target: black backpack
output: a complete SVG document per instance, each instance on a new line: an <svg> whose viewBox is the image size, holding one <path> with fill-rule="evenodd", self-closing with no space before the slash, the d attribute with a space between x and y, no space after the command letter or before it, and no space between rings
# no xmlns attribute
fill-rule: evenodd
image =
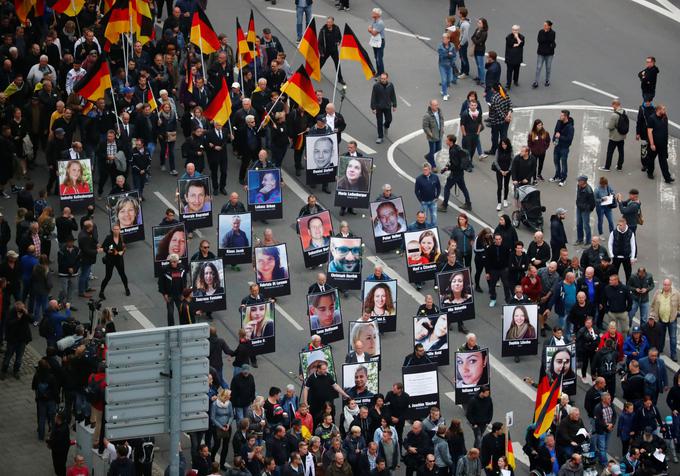
<svg viewBox="0 0 680 476"><path fill-rule="evenodd" d="M54 335L55 331L52 323L50 318L47 314L43 314L43 315L39 323L38 330L40 336L44 338L48 338Z"/></svg>
<svg viewBox="0 0 680 476"><path fill-rule="evenodd" d="M626 135L629 131L630 126L629 119L625 111L623 113L615 112L619 117L616 125L616 129L618 133L622 135Z"/></svg>
<svg viewBox="0 0 680 476"><path fill-rule="evenodd" d="M85 395L88 402L92 404L104 400L104 392L101 386L101 381L97 381L94 375L91 375L88 380L87 386L85 388Z"/></svg>

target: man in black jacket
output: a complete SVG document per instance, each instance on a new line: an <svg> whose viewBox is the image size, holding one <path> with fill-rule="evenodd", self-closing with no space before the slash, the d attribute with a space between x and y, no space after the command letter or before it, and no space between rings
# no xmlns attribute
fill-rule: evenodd
<svg viewBox="0 0 680 476"><path fill-rule="evenodd" d="M488 386L482 386L477 395L472 398L469 403L466 410L466 417L473 430L474 436L474 447L479 448L486 428L493 418L493 402L490 396L490 390Z"/></svg>
<svg viewBox="0 0 680 476"><path fill-rule="evenodd" d="M432 442L428 433L423 430L421 421L414 421L410 431L404 439L403 446L406 453L403 459L406 466L405 476L412 476L424 463L426 455L432 452Z"/></svg>
<svg viewBox="0 0 680 476"><path fill-rule="evenodd" d="M226 196L227 163L228 159L227 149L227 145L231 140L231 136L228 132L224 130L222 124L215 122L214 129L210 130L206 135L207 151L207 158L211 173L213 192L216 196L220 193Z"/></svg>
<svg viewBox="0 0 680 476"><path fill-rule="evenodd" d="M25 305L19 301L10 311L6 323L5 337L7 342L5 353L2 365L2 371L0 374L0 379L4 380L8 371L11 358L15 357L13 369L13 374L16 379L19 379L19 371L21 367L24 351L27 345L32 339L30 327L32 317L28 312Z"/></svg>
<svg viewBox="0 0 680 476"><path fill-rule="evenodd" d="M629 327L628 313L632 306L632 298L628 287L620 283L618 274L614 274L609 277L609 284L604 288L603 295L603 312L607 312L607 319L610 323L613 319L617 325L617 330L625 336L628 333Z"/></svg>
<svg viewBox="0 0 680 476"><path fill-rule="evenodd" d="M544 235L542 231L536 231L534 234L534 240L529 245L528 251L527 253L530 263L538 269L547 266L551 256L551 250L549 244L544 241Z"/></svg>
<svg viewBox="0 0 680 476"><path fill-rule="evenodd" d="M58 273L61 284L61 290L59 296L60 303L72 302L73 281L78 274L80 266L80 251L78 247L74 246L74 237L69 235L66 239L66 243L60 246L57 259L58 265Z"/></svg>
<svg viewBox="0 0 680 476"><path fill-rule="evenodd" d="M497 467L498 458L505 455L505 443L504 428L502 422L494 422L491 429L491 432L485 435L482 439L480 450L480 460L484 462L487 465L491 464L494 468Z"/></svg>
<svg viewBox="0 0 680 476"><path fill-rule="evenodd" d="M588 244L591 240L590 216L596 205L593 190L587 182L587 176L581 174L577 180L576 202L577 212L577 240L575 245L579 245Z"/></svg>
<svg viewBox="0 0 680 476"><path fill-rule="evenodd" d="M329 16L326 20L326 24L319 30L318 37L318 42L320 58L320 68L323 68L326 61L330 58L332 59L336 70L338 71L338 81L341 85L345 85L339 63L339 51L338 49L342 39L342 35L339 27L335 25L333 16Z"/></svg>
<svg viewBox="0 0 680 476"><path fill-rule="evenodd" d="M392 112L396 111L397 106L395 89L393 84L388 81L389 74L385 72L380 75L379 80L374 84L371 95L370 104L372 112L376 115L378 136L375 143L379 144L383 142L383 127L385 131L389 128L392 121Z"/></svg>
<svg viewBox="0 0 680 476"><path fill-rule="evenodd" d="M228 346L225 340L217 336L217 330L215 326L210 326L209 345L209 360L210 366L216 370L221 381L221 386L224 388L228 388L226 381L223 375L223 367L222 354L234 357L235 354L233 350Z"/></svg>
<svg viewBox="0 0 680 476"><path fill-rule="evenodd" d="M506 303L509 301L512 293L512 288L509 277L509 256L511 252L503 242L503 237L499 234L494 234L494 243L486 252L484 262L484 267L486 271L486 277L489 289L490 298L489 307L495 307L496 303L496 284L500 278L503 285Z"/></svg>
<svg viewBox="0 0 680 476"><path fill-rule="evenodd" d="M409 405L409 395L404 391L402 382L393 383L392 389L385 395L385 406L391 418L391 423L395 428L397 432L396 436L401 447L402 443L402 436Z"/></svg>
<svg viewBox="0 0 680 476"><path fill-rule="evenodd" d="M590 266L594 267L600 264L601 258L603 256L609 256L607 249L603 246L601 244L599 236L596 235L592 237L590 242L591 246L585 249L582 254L580 258L580 265L583 270Z"/></svg>
<svg viewBox="0 0 680 476"><path fill-rule="evenodd" d="M256 390L254 378L251 372L251 366L248 364L243 364L239 373L233 376L230 385L232 392L231 402L234 408L235 416L237 420L243 419L246 415L248 408L255 398L256 394Z"/></svg>
<svg viewBox="0 0 680 476"><path fill-rule="evenodd" d="M78 296L90 299L91 295L86 293L91 291L89 287L89 283L90 273L97 259L97 254L102 250L94 235L94 225L91 220L87 220L83 223L83 227L78 236L78 246L81 252L81 272L78 283Z"/></svg>
<svg viewBox="0 0 680 476"><path fill-rule="evenodd" d="M550 217L550 229L551 235L550 240L550 244L552 252L552 260L556 262L559 258L561 249L566 247L568 242L563 222L566 217L566 209L561 207L556 209L555 214Z"/></svg>
<svg viewBox="0 0 680 476"><path fill-rule="evenodd" d="M465 201L461 208L468 210L472 208L470 196L465 183L464 174L467 166L471 161L468 152L456 144L456 136L453 134L447 134L445 143L449 151L449 160L446 166L442 169L441 173L449 172L444 188L444 192L443 201L438 209L443 212L447 211L451 188L456 184L463 193Z"/></svg>

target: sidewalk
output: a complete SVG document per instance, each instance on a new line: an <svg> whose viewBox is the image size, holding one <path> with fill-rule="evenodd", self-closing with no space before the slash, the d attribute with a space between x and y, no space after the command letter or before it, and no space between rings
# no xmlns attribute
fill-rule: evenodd
<svg viewBox="0 0 680 476"><path fill-rule="evenodd" d="M31 389L31 382L40 356L30 345L26 348L20 373L20 380L15 380L9 372L7 379L0 382L0 459L3 463L1 473L6 474L34 474L49 475L54 474L51 457L51 453L45 442L39 441L37 437L37 423L34 393ZM73 460L73 449L69 455L69 461ZM4 350L0 355L4 359Z"/></svg>

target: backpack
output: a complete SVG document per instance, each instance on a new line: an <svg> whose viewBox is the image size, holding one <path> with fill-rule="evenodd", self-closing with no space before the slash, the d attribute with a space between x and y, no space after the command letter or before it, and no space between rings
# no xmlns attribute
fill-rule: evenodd
<svg viewBox="0 0 680 476"><path fill-rule="evenodd" d="M96 403L102 401L104 398L104 392L101 386L101 381L97 381L94 375L89 377L87 385L84 390L86 398L89 403Z"/></svg>
<svg viewBox="0 0 680 476"><path fill-rule="evenodd" d="M154 443L150 438L141 444L141 449L139 457L139 463L144 464L151 464L153 461L155 448Z"/></svg>
<svg viewBox="0 0 680 476"><path fill-rule="evenodd" d="M50 394L50 387L48 382L43 381L38 383L37 383L35 392L36 392L37 399L42 401L49 400Z"/></svg>
<svg viewBox="0 0 680 476"><path fill-rule="evenodd" d="M54 335L55 331L52 323L50 317L46 314L44 314L39 323L38 330L40 336L46 339Z"/></svg>
<svg viewBox="0 0 680 476"><path fill-rule="evenodd" d="M627 135L629 131L630 125L628 116L625 112L621 113L617 112L616 113L619 117L616 126L616 130L619 134L623 135Z"/></svg>
<svg viewBox="0 0 680 476"><path fill-rule="evenodd" d="M600 361L599 368L597 369L600 376L610 376L615 374L617 369L617 353L614 351L605 353Z"/></svg>

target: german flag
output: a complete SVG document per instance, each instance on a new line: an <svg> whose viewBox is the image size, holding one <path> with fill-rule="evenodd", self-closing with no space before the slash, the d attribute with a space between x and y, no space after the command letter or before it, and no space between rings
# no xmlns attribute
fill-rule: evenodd
<svg viewBox="0 0 680 476"><path fill-rule="evenodd" d="M208 118L221 125L223 125L227 123L230 117L232 109L231 101L225 78L223 76L221 86L216 94L204 110L204 115Z"/></svg>
<svg viewBox="0 0 680 476"><path fill-rule="evenodd" d="M251 8L247 36L248 49L251 54L251 60L259 56L260 56L259 46L257 43L257 37L255 29L255 25L253 11Z"/></svg>
<svg viewBox="0 0 680 476"><path fill-rule="evenodd" d="M295 73L291 77L282 88L281 92L287 94L288 97L299 105L304 110L314 118L319 113L320 107L316 97L316 93L306 69L301 65Z"/></svg>
<svg viewBox="0 0 680 476"><path fill-rule="evenodd" d="M561 392L562 380L561 373L559 377L555 379L551 386L548 380L548 377L544 375L539 384L537 391L534 419L535 427L533 435L537 438L547 432L553 422L555 412Z"/></svg>
<svg viewBox="0 0 680 476"><path fill-rule="evenodd" d="M149 3L149 0L130 0L130 18L132 18L133 31L134 31L137 40L144 44L155 38L154 20Z"/></svg>
<svg viewBox="0 0 680 476"><path fill-rule="evenodd" d="M369 56L365 49L361 45L356 36L348 24L345 24L344 31L340 47L339 58L341 60L345 59L360 62L366 80L372 79L376 73Z"/></svg>
<svg viewBox="0 0 680 476"><path fill-rule="evenodd" d="M506 461L510 467L514 470L516 469L516 463L513 446L512 445L512 441L508 430L505 431L508 431L507 436L507 443L505 455L506 457Z"/></svg>
<svg viewBox="0 0 680 476"><path fill-rule="evenodd" d="M313 18L308 26L298 47L301 54L305 59L305 67L310 77L319 82L321 78L320 61L320 57L316 29L315 19Z"/></svg>
<svg viewBox="0 0 680 476"><path fill-rule="evenodd" d="M110 71L108 63L104 55L100 55L98 59L92 66L84 77L74 86L73 91L88 101L97 101L98 99L105 98L105 94L108 89L112 89L112 85Z"/></svg>
<svg viewBox="0 0 680 476"><path fill-rule="evenodd" d="M154 111L158 109L158 106L153 93L152 89L149 87L146 94L146 103L147 103L151 106L151 110Z"/></svg>
<svg viewBox="0 0 680 476"><path fill-rule="evenodd" d="M252 57L251 52L249 48L247 40L240 25L238 18L236 19L237 25L237 57L239 62L237 67L241 68L247 65L252 61Z"/></svg>
<svg viewBox="0 0 680 476"><path fill-rule="evenodd" d="M190 36L190 41L201 49L202 54L210 54L216 52L220 47L220 42L207 16L202 8L198 7L195 11L193 15Z"/></svg>
<svg viewBox="0 0 680 476"><path fill-rule="evenodd" d="M84 0L47 0L48 5L57 13L62 14L71 17L78 15L82 9L84 5Z"/></svg>
<svg viewBox="0 0 680 476"><path fill-rule="evenodd" d="M28 16L33 8L36 4L36 0L14 0L15 9L17 16L22 23L26 23Z"/></svg>
<svg viewBox="0 0 680 476"><path fill-rule="evenodd" d="M121 35L130 32L130 11L129 0L117 0L111 8L104 16L102 20L102 24L106 25L104 31L104 36L110 44L117 44Z"/></svg>
<svg viewBox="0 0 680 476"><path fill-rule="evenodd" d="M298 151L302 150L305 144L305 133L301 133L296 136L293 146L294 151Z"/></svg>
<svg viewBox="0 0 680 476"><path fill-rule="evenodd" d="M190 94L193 93L193 76L191 72L191 68L190 65L187 65L187 69L186 78L185 83L186 81L186 89Z"/></svg>
<svg viewBox="0 0 680 476"><path fill-rule="evenodd" d="M112 7L115 1L116 0L103 0L102 5L102 12L105 13L109 11Z"/></svg>
<svg viewBox="0 0 680 476"><path fill-rule="evenodd" d="M93 108L94 110L95 103L91 101L88 100L84 106L83 106L81 111L81 115L86 116Z"/></svg>

